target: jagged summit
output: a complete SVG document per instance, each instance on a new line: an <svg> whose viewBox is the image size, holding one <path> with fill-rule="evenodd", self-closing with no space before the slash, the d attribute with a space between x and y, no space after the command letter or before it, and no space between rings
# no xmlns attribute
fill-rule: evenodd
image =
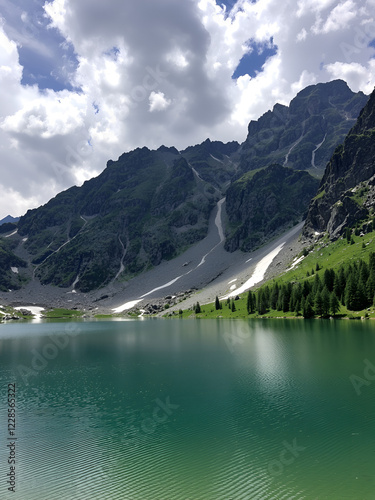
<svg viewBox="0 0 375 500"><path fill-rule="evenodd" d="M248 135L242 147L240 170L243 172L260 168L272 163L278 163L288 167L300 170L309 170L317 175L321 175L335 148L343 140L350 129L354 124L359 113L369 98L361 92L353 93L343 80L335 80L330 82L309 86L298 93L288 106L277 104L256 121L251 121L248 128Z"/></svg>

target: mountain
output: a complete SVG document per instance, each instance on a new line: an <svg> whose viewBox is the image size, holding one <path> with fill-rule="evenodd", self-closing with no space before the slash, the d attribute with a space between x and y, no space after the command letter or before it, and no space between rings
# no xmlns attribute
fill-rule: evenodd
<svg viewBox="0 0 375 500"><path fill-rule="evenodd" d="M319 233L327 232L331 239L336 239L343 234L347 227L352 228L357 224L361 225L364 231L372 227L372 219L374 215L375 191L375 89L368 102L360 114L356 123L350 131L342 144L337 147L327 167L319 188L318 193L311 203L303 232L307 238Z"/></svg>
<svg viewBox="0 0 375 500"><path fill-rule="evenodd" d="M241 173L264 167L274 162L298 170L309 170L317 175L321 175L336 146L343 141L348 132L355 122L361 110L366 104L368 97L361 92L356 93L352 92L344 81L336 80L331 82L312 85L299 92L288 107L277 103L272 110L266 113L256 121L251 121L248 128L248 136L242 146L239 169Z"/></svg>
<svg viewBox="0 0 375 500"><path fill-rule="evenodd" d="M230 251L240 249L244 251L249 251L265 242L271 237L280 233L293 223L296 224L306 212L310 201L318 189L319 181L304 171L297 171L275 164L257 172L250 172L231 185L227 192L226 205L229 222L229 233L226 239L225 248Z"/></svg>
<svg viewBox="0 0 375 500"><path fill-rule="evenodd" d="M10 238L19 245L7 250L30 264L24 276L39 279L42 284L50 284L83 292L95 290L118 281L126 281L183 253L187 248L204 239L207 234L210 217L217 202L227 196L227 203L223 207L224 230L227 237L225 248L231 251L238 249L249 250L261 245L291 224L300 220L316 190L319 182L305 171L315 157L314 174L318 174L325 157L354 122L354 118L367 98L363 93L354 94L342 80L308 87L298 94L289 107L277 105L256 122L250 122L248 139L241 145L234 141L226 144L208 139L203 142L180 151L173 147L161 146L157 151L144 147L121 155L117 161L109 160L104 171L97 177L85 182L81 187L72 187L59 194L43 206L27 212L17 223L17 234ZM5 263L5 273L12 278L8 259ZM283 166L285 156L288 157L287 167ZM282 159L277 166L275 159Z"/></svg>
<svg viewBox="0 0 375 500"><path fill-rule="evenodd" d="M15 218L9 215L4 218L0 220L0 226L6 223L17 223L19 221L19 217L17 217Z"/></svg>
<svg viewBox="0 0 375 500"><path fill-rule="evenodd" d="M0 291L7 291L11 289L18 289L22 286L23 280L19 273L19 267L25 268L27 266L27 262L15 255L13 251L17 245L16 242L9 239L1 238L0 241L0 267L1 271L0 276Z"/></svg>
<svg viewBox="0 0 375 500"><path fill-rule="evenodd" d="M28 238L24 246L31 255L33 264L37 265L35 273L41 282L68 287L75 282L77 290L86 291L106 285L117 277L126 279L176 256L189 246L200 240L206 235L210 213L221 195L215 187L205 181L201 177L175 149L162 147L155 151L144 148L123 154L117 161L109 161L105 170L99 176L84 183L82 187L73 187L61 193L41 208L29 211L19 221L18 234Z"/></svg>

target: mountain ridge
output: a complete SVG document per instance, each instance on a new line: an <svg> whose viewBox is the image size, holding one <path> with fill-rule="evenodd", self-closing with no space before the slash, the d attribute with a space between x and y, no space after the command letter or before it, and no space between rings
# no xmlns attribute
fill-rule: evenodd
<svg viewBox="0 0 375 500"><path fill-rule="evenodd" d="M38 279L43 284L49 284L84 293L110 286L115 282L126 283L136 276L180 255L187 249L205 238L214 206L227 194L229 202L223 207L227 251L241 248L247 251L265 243L293 222L299 222L319 184L304 168L300 170L280 165L270 168L273 151L268 155L258 155L259 151L265 151L264 144L260 142L252 156L249 137L241 146L235 140L226 144L208 139L201 143L179 152L175 147L160 146L156 151L144 147L122 154L117 161L109 160L105 170L98 176L85 182L81 187L74 186L60 193L43 206L29 211L18 221L18 233L10 238L19 245L13 248L14 255L29 263L24 279ZM359 101L368 99L361 93L354 94L345 83L337 81L308 87L299 93L288 108L277 103L266 119L274 120L272 113L288 114L291 107L294 114L301 112L300 123L304 115L306 102L310 103L311 124L318 122L320 106L329 103L333 90L338 89L339 93L332 102L335 106L356 111ZM289 191L290 186L284 183L284 200L278 190L268 188L268 195L256 197L264 188L265 183L271 184L270 172L273 168L281 178L298 179L296 192ZM272 129L273 138L289 149L289 155L303 143L295 140L299 133L291 121L291 127L284 129L284 144L274 131L281 125ZM246 243L248 233L254 230L253 212L262 215L266 230L257 235L252 235L251 244ZM243 161L250 156L264 161L258 169L251 168L243 173ZM341 132L350 123L341 112L332 112ZM261 131L268 131L263 125L264 115L257 121L249 123L249 130L254 130L258 122ZM297 155L290 166L304 166L303 157ZM240 209L235 198L245 200ZM283 218L277 213L284 205ZM265 222L267 217L273 222L268 227ZM314 149L319 138L314 134ZM310 145L309 155L314 154Z"/></svg>

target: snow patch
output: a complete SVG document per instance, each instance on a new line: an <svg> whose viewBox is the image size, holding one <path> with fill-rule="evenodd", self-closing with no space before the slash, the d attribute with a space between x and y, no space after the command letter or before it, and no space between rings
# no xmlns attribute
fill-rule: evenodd
<svg viewBox="0 0 375 500"><path fill-rule="evenodd" d="M262 281L267 270L271 263L281 250L285 244L285 241L277 247L268 254L258 263L252 276L239 288L234 292L229 293L227 296L222 298L222 300L229 298L242 293L248 290L256 284Z"/></svg>
<svg viewBox="0 0 375 500"><path fill-rule="evenodd" d="M34 315L35 319L42 319L42 317L41 312L45 310L44 309L43 307L33 306L21 306L19 307L15 307L14 309L18 310L25 309L29 311Z"/></svg>
<svg viewBox="0 0 375 500"><path fill-rule="evenodd" d="M300 263L300 262L306 257L302 256L299 258L295 259L293 263L292 264L289 269L291 270L292 269Z"/></svg>
<svg viewBox="0 0 375 500"><path fill-rule="evenodd" d="M7 238L12 236L16 234L17 232L17 230L16 230L10 234L4 237L6 237Z"/></svg>
<svg viewBox="0 0 375 500"><path fill-rule="evenodd" d="M224 162L215 157L211 154L210 153L211 158L212 158L216 161L222 164L224 163Z"/></svg>
<svg viewBox="0 0 375 500"><path fill-rule="evenodd" d="M18 274L19 272L18 267L11 267L11 271L14 273Z"/></svg>
<svg viewBox="0 0 375 500"><path fill-rule="evenodd" d="M140 299L136 300L134 300L126 303L116 308L111 309L116 313L120 313L126 310L128 310L132 308L142 300Z"/></svg>
<svg viewBox="0 0 375 500"><path fill-rule="evenodd" d="M229 282L228 281L228 285L237 281L239 279L237 278L235 279L234 279Z"/></svg>

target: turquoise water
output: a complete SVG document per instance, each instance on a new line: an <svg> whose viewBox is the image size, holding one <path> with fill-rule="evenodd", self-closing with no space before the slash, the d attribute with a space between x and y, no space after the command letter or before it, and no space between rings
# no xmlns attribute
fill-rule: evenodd
<svg viewBox="0 0 375 500"><path fill-rule="evenodd" d="M375 370L375 326L373 322L295 321L136 320L71 323L44 323L0 325L1 392L0 403L1 440L0 453L0 499L61 500L127 499L131 500L348 499L375 499ZM16 381L16 494L7 491L6 477L8 472L7 387Z"/></svg>

